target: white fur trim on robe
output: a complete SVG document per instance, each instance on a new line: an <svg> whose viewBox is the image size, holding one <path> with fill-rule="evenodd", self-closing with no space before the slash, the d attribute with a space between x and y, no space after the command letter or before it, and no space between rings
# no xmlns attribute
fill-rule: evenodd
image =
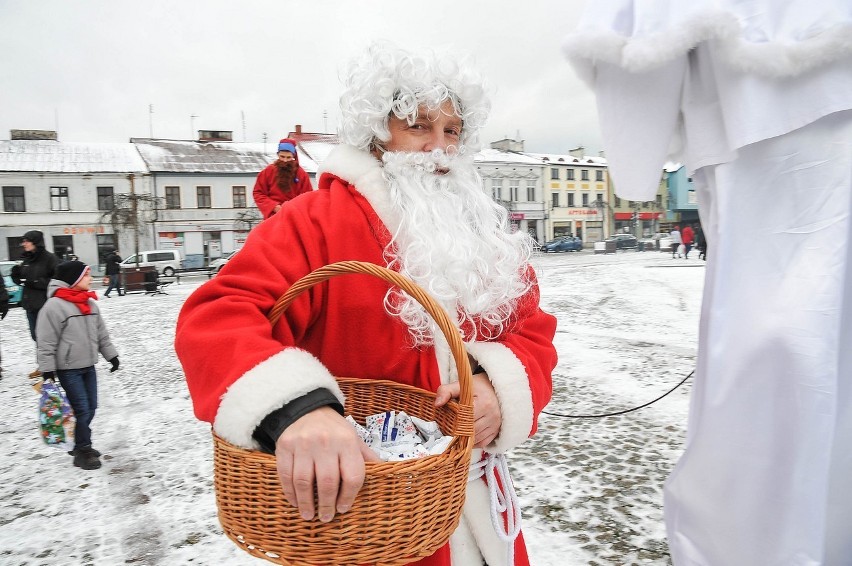
<svg viewBox="0 0 852 566"><path fill-rule="evenodd" d="M526 369L514 353L504 345L493 342L468 342L465 347L485 370L497 394L502 416L502 425L499 435L487 446L487 451L494 454L506 452L528 439L533 427L533 409L532 394Z"/></svg>
<svg viewBox="0 0 852 566"><path fill-rule="evenodd" d="M491 503L489 490L483 478L468 482L462 520L450 539L450 546L453 566L482 566L484 560L490 566L507 566L507 559L508 543L500 539L491 521ZM482 450L474 449L472 453L472 461L478 461L482 455Z"/></svg>
<svg viewBox="0 0 852 566"><path fill-rule="evenodd" d="M266 415L319 388L329 389L342 404L346 400L335 379L324 365L308 352L295 348L288 348L262 362L247 372L228 388L222 398L213 426L216 433L231 443L245 448L258 449L259 445L252 437L253 432Z"/></svg>

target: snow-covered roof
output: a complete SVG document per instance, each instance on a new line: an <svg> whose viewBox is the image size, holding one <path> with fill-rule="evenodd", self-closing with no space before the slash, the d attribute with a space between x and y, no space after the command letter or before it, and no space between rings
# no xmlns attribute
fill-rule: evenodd
<svg viewBox="0 0 852 566"><path fill-rule="evenodd" d="M474 161L479 164L492 162L507 163L521 165L540 166L543 164L541 159L537 158L533 154L512 152L503 151L491 148L484 148L474 155Z"/></svg>
<svg viewBox="0 0 852 566"><path fill-rule="evenodd" d="M319 165L327 158L329 154L339 143L332 141L311 140L313 141L300 141L298 144L300 164L304 156L310 159L315 163L315 169Z"/></svg>
<svg viewBox="0 0 852 566"><path fill-rule="evenodd" d="M76 173L130 173L147 172L147 167L132 143L107 143L63 142L51 140L0 140L0 171L7 172Z"/></svg>
<svg viewBox="0 0 852 566"><path fill-rule="evenodd" d="M243 173L256 174L269 164L275 160L277 145L271 143L211 142L133 138L132 140L151 172L190 173ZM316 171L316 165L307 155L299 154L299 164L309 173Z"/></svg>
<svg viewBox="0 0 852 566"><path fill-rule="evenodd" d="M589 156L576 157L569 154L531 153L527 152L526 154L542 160L546 164L570 165L583 166L594 166L607 167L607 162L606 158Z"/></svg>
<svg viewBox="0 0 852 566"><path fill-rule="evenodd" d="M684 166L683 164L678 162L666 162L664 165L664 171L667 173L672 173L677 171Z"/></svg>

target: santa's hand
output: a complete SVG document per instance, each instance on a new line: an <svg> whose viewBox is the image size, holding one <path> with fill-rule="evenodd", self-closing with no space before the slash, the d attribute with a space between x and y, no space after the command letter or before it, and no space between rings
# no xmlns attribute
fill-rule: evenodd
<svg viewBox="0 0 852 566"><path fill-rule="evenodd" d="M479 448L485 448L499 433L502 423L502 415L497 397L493 387L486 373L478 373L473 375L472 387L474 416L474 447ZM460 385L457 381L449 384L441 385L436 392L435 407L441 407L451 399L457 399L460 394Z"/></svg>
<svg viewBox="0 0 852 566"><path fill-rule="evenodd" d="M321 407L301 417L288 427L277 440L275 453L278 473L285 496L306 521L312 519L316 513L321 521L328 522L332 520L336 512L341 513L349 510L365 479L365 461L379 461L379 457L362 442L351 425L331 407ZM318 508L315 509L315 488Z"/></svg>

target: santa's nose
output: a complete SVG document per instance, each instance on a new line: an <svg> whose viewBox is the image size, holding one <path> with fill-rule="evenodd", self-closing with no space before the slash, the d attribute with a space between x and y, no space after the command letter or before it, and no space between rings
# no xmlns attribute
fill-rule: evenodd
<svg viewBox="0 0 852 566"><path fill-rule="evenodd" d="M430 133L430 134L423 148L424 151L432 151L436 149L446 153L448 147L455 144L455 138L452 136L442 131L437 131Z"/></svg>

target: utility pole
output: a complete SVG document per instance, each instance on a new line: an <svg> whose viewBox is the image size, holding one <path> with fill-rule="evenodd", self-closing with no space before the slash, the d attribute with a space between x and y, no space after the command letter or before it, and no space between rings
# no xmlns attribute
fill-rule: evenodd
<svg viewBox="0 0 852 566"><path fill-rule="evenodd" d="M324 129L324 133L329 133L327 123L328 114L326 109L323 111Z"/></svg>
<svg viewBox="0 0 852 566"><path fill-rule="evenodd" d="M190 116L191 126L191 132L190 141L191 141L195 140L196 134L194 124L194 119L200 116L194 115L194 114Z"/></svg>
<svg viewBox="0 0 852 566"><path fill-rule="evenodd" d="M243 140L244 144L247 140L246 139L246 127L245 116L244 111L241 111L241 120L242 126Z"/></svg>
<svg viewBox="0 0 852 566"><path fill-rule="evenodd" d="M149 135L150 139L154 139L153 132L153 115L154 111L153 108L153 104L149 104Z"/></svg>

